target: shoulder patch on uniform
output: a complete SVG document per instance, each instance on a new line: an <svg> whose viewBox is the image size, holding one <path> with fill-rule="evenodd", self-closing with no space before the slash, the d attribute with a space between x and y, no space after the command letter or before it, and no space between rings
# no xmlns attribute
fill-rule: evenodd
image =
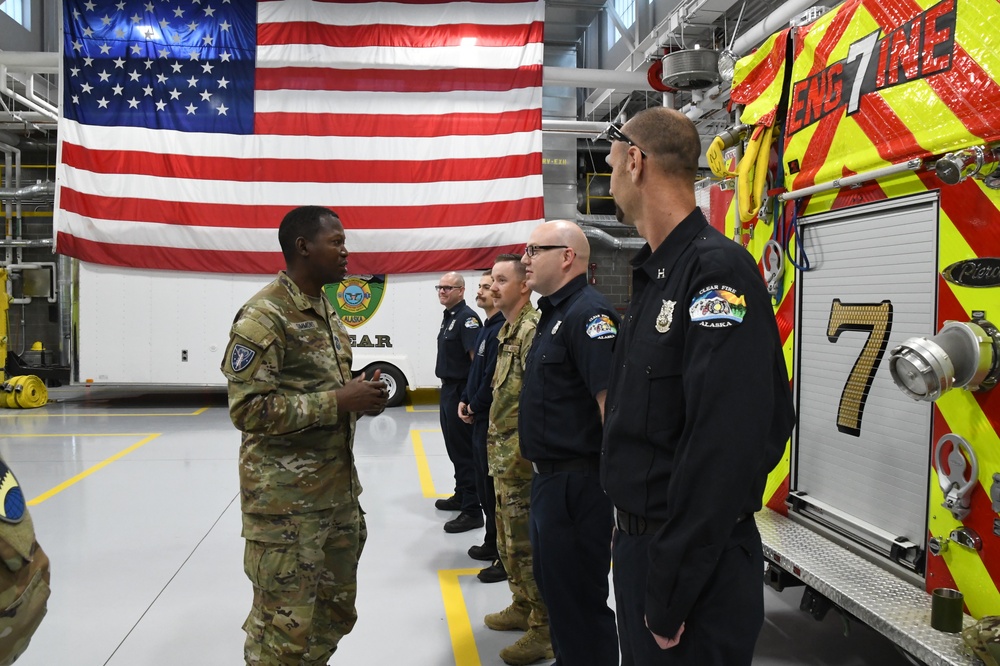
<svg viewBox="0 0 1000 666"><path fill-rule="evenodd" d="M468 317L464 324L465 327L471 329L480 328L480 322L474 317Z"/></svg>
<svg viewBox="0 0 1000 666"><path fill-rule="evenodd" d="M231 369L234 373L238 373L247 368L252 362L258 353L249 347L240 343L235 343L232 348L230 359L230 363Z"/></svg>
<svg viewBox="0 0 1000 666"><path fill-rule="evenodd" d="M742 323L747 313L747 307L745 296L737 293L736 289L726 285L711 285L699 291L690 304L689 311L691 322L707 328L728 328Z"/></svg>
<svg viewBox="0 0 1000 666"><path fill-rule="evenodd" d="M0 520L10 523L18 523L23 520L26 508L25 498L18 482L9 467L0 459Z"/></svg>
<svg viewBox="0 0 1000 666"><path fill-rule="evenodd" d="M605 313L592 316L586 323L585 327L587 336L593 339L602 339L615 337L617 333L617 327L613 319Z"/></svg>

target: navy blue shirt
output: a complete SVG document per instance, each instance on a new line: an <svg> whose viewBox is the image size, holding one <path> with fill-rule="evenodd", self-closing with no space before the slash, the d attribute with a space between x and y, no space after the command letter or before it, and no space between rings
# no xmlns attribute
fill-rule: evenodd
<svg viewBox="0 0 1000 666"><path fill-rule="evenodd" d="M613 348L620 319L607 299L587 282L584 275L578 275L551 296L540 298L538 302L541 313L536 332L526 363L519 407L519 432L522 457L533 462L556 462L598 456L601 448L602 428L600 409L594 396L607 389Z"/></svg>
<svg viewBox="0 0 1000 666"><path fill-rule="evenodd" d="M662 636L673 636L690 612L730 540L744 538L747 530L735 531L740 516L760 509L767 475L782 456L795 419L784 356L770 298L756 263L746 250L711 227L697 207L666 238L654 253L647 244L633 259L633 295L617 341L607 399L601 474L602 485L617 508L664 524L649 546L650 565L645 606L649 627Z"/></svg>
<svg viewBox="0 0 1000 666"><path fill-rule="evenodd" d="M481 318L463 301L450 308L445 310L437 341L438 348L435 375L446 382L467 381L471 365L470 352L476 348L476 342L481 326Z"/></svg>
<svg viewBox="0 0 1000 666"><path fill-rule="evenodd" d="M461 402L466 403L473 414L480 414L484 420L488 417L488 411L493 400L492 382L498 357L498 341L497 336L500 329L505 322L502 312L498 311L488 318L481 329L476 342L476 353L473 359L466 388L461 397Z"/></svg>

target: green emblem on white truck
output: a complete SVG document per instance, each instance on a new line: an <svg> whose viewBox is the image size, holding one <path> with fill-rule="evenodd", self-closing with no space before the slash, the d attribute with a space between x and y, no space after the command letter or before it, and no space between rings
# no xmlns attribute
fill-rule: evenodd
<svg viewBox="0 0 1000 666"><path fill-rule="evenodd" d="M354 328L361 326L373 316L382 302L385 290L386 275L370 275L347 276L340 282L324 286L328 296L344 324L349 327Z"/></svg>

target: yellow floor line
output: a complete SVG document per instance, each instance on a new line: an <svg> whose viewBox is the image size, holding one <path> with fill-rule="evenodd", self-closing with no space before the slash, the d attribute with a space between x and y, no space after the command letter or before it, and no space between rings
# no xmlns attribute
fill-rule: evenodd
<svg viewBox="0 0 1000 666"><path fill-rule="evenodd" d="M441 494L436 492L423 444L421 433L428 432L441 432L438 428L437 430L411 430L410 433L413 445L419 479L424 497L429 498L447 498L451 496L450 494Z"/></svg>
<svg viewBox="0 0 1000 666"><path fill-rule="evenodd" d="M90 475L98 471L113 462L138 449L162 434L160 433L148 434L145 438L123 450L89 468L33 499L28 502L28 506L35 506L68 488ZM76 436L99 436L97 435L73 435ZM54 435L38 435L41 436L56 436Z"/></svg>
<svg viewBox="0 0 1000 666"><path fill-rule="evenodd" d="M438 412L439 410L438 408L430 409L417 409L412 405L406 405L406 411L410 413L425 413Z"/></svg>
<svg viewBox="0 0 1000 666"><path fill-rule="evenodd" d="M174 417L197 416L202 414L212 407L204 407L192 412L178 413L77 413L73 412L61 413L48 413L23 410L17 410L9 412L0 413L0 419L7 418L23 418L27 417L40 418L74 418L101 417Z"/></svg>
<svg viewBox="0 0 1000 666"><path fill-rule="evenodd" d="M459 583L459 576L476 575L480 569L470 568L471 569L439 570L439 579L449 632L455 658L456 666L481 666L480 660L470 620Z"/></svg>

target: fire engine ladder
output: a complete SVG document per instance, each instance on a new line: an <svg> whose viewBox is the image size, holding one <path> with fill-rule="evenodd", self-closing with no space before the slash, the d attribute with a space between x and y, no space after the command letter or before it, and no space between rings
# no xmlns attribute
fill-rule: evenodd
<svg viewBox="0 0 1000 666"><path fill-rule="evenodd" d="M765 507L756 517L766 559L802 581L835 604L885 636L906 651L929 666L948 665L974 666L979 661L964 655L960 635L936 631L930 624L931 596L924 590L820 535L806 527ZM975 620L967 614L964 619L966 627Z"/></svg>

